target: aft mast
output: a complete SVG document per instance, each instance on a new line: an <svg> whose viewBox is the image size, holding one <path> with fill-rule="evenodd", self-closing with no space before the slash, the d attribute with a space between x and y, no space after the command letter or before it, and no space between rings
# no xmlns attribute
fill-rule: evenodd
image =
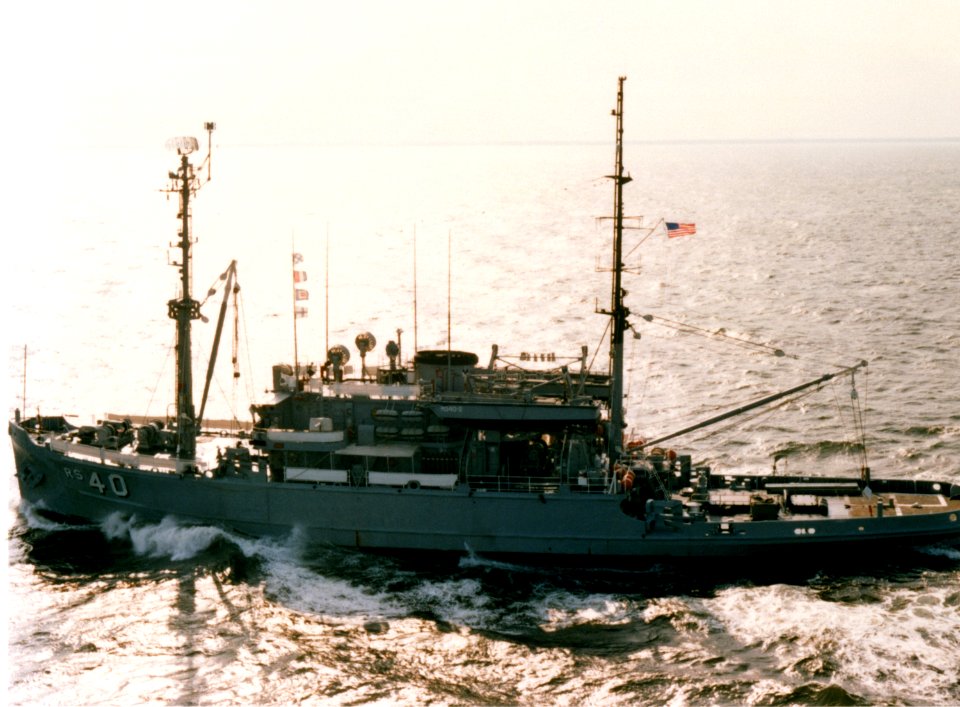
<svg viewBox="0 0 960 707"><path fill-rule="evenodd" d="M200 303L192 297L191 249L192 245L190 199L202 185L199 181L188 157L200 147L195 137L180 137L169 140L167 146L176 150L181 159L178 171L169 173L171 183L167 193L177 193L179 197L179 208L178 217L180 221L179 241L171 245L180 249L180 262L170 263L180 269L180 298L168 301L168 317L176 321L176 345L177 373L176 388L176 416L177 456L182 459L195 459L198 420L197 422L192 393L192 370L191 321L201 318ZM215 123L205 123L209 138L215 127Z"/></svg>
<svg viewBox="0 0 960 707"><path fill-rule="evenodd" d="M616 119L616 146L614 174L608 177L614 181L614 217L611 310L603 312L612 318L610 360L611 372L610 413L607 454L612 464L622 454L622 444L624 424L623 399L624 338L629 310L625 307L622 280L623 199L622 195L623 185L631 181L631 176L623 174L623 84L627 77L621 76L618 81L617 107L612 113Z"/></svg>

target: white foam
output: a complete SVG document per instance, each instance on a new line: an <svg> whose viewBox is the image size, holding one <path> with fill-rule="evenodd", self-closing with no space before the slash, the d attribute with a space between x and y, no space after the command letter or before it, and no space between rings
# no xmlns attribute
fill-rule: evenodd
<svg viewBox="0 0 960 707"><path fill-rule="evenodd" d="M188 560L207 550L218 539L225 538L238 547L245 556L262 558L264 573L264 592L267 597L294 611L365 621L383 614L393 603L392 597L358 588L347 581L324 576L304 565L302 560L303 538L298 531L280 540L241 538L216 527L183 525L170 516L156 524L139 524L136 519L113 514L101 524L101 530L109 539L129 541L138 555L169 558L174 561ZM398 606L390 614L401 616L405 612Z"/></svg>
<svg viewBox="0 0 960 707"><path fill-rule="evenodd" d="M628 623L635 617L637 611L635 602L607 594L592 594L584 596L561 590L553 590L538 598L531 598L529 608L542 630L546 632L553 632L583 625L600 624L611 626Z"/></svg>
<svg viewBox="0 0 960 707"><path fill-rule="evenodd" d="M803 672L802 661L829 656L835 665L832 673L853 693L884 694L892 701L938 703L954 696L960 646L960 613L948 608L948 597L956 587L890 588L878 583L869 590L882 598L868 603L844 603L824 600L813 588L778 585L746 589L731 588L702 603L732 638L773 655L785 672Z"/></svg>
<svg viewBox="0 0 960 707"><path fill-rule="evenodd" d="M500 628L501 620L499 612L493 606L491 599L480 582L474 579L463 578L440 581L429 581L420 583L400 598L408 609L427 610L436 617L452 624L469 626L475 628ZM510 619L514 618L511 611Z"/></svg>
<svg viewBox="0 0 960 707"><path fill-rule="evenodd" d="M43 507L39 505L36 506L22 499L19 504L19 512L24 519L28 528L36 530L41 530L53 532L74 529L79 526L65 524L53 521L46 518L36 511Z"/></svg>
<svg viewBox="0 0 960 707"><path fill-rule="evenodd" d="M461 568L485 568L512 571L528 571L529 568L519 565L506 562L493 560L477 555L469 545L465 544L464 549L468 553L459 559L458 566Z"/></svg>
<svg viewBox="0 0 960 707"><path fill-rule="evenodd" d="M336 617L340 619L352 618L361 621L384 615L384 609L390 607L391 601L388 596L357 587L345 580L324 576L296 562L279 557L271 557L264 567L266 573L264 592L267 597L295 611Z"/></svg>
<svg viewBox="0 0 960 707"><path fill-rule="evenodd" d="M941 556L956 560L960 560L960 552L957 548L941 546L929 546L918 548L922 553L934 556Z"/></svg>
<svg viewBox="0 0 960 707"><path fill-rule="evenodd" d="M616 600L612 598L592 597L588 605L578 607L572 610L564 608L553 608L548 610L548 623L541 626L546 631L586 624L602 624L607 626L628 623L630 619L630 603Z"/></svg>
<svg viewBox="0 0 960 707"><path fill-rule="evenodd" d="M159 524L137 525L135 518L126 518L118 514L111 514L100 526L107 538L129 540L137 554L153 557L167 557L175 561L190 559L207 549L216 540L224 536L224 531L208 526L183 526L171 517L164 518Z"/></svg>
<svg viewBox="0 0 960 707"><path fill-rule="evenodd" d="M706 635L711 627L710 617L705 617L702 612L694 612L691 607L690 600L679 597L665 597L652 599L643 609L641 616L645 622L650 623L660 618L666 618L679 633L694 633Z"/></svg>

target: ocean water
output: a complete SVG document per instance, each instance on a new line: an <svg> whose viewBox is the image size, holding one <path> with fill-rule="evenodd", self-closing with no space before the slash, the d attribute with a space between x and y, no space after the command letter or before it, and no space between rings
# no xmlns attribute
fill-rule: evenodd
<svg viewBox="0 0 960 707"><path fill-rule="evenodd" d="M817 567L669 566L570 570L510 565L470 556L450 566L306 546L296 535L272 543L233 536L213 528L142 524L123 519L84 529L50 524L19 502L10 453L2 462L7 472L9 703L18 705L369 704L899 704L960 704L960 550L932 547L890 560ZM627 417L631 433L649 439L757 397L867 359L854 384L865 417L867 458L875 475L960 480L960 262L955 243L960 221L960 143L626 144L626 212L651 227L663 219L697 223L697 235L675 239L641 228L627 231L628 301L638 338L628 340ZM194 203L195 289L201 295L234 258L242 287L238 383L225 357L215 379L211 415L246 419L246 406L269 386L270 365L293 358L290 251L302 252L310 291L309 316L297 322L299 359L321 360L325 348L370 330L380 343L369 365L401 328L404 351L451 345L486 357L494 342L509 356L531 351L573 358L586 344L596 367L606 367L603 307L609 306L609 269L612 145L331 146L223 146L215 148L212 178ZM165 414L173 387L172 331L165 302L177 294L167 246L176 238L176 204L159 191L176 159L159 149L70 150L43 166L45 189L24 198L14 268L9 268L8 404L34 412ZM813 395L732 426L669 442L720 470L768 470L776 453L791 472L857 473L850 379L844 378ZM197 371L204 369L212 325L196 326ZM213 297L203 311L214 319L219 302Z"/></svg>

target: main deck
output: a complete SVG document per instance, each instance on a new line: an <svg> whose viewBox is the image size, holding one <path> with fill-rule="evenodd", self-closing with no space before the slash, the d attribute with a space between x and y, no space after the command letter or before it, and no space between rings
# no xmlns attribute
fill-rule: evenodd
<svg viewBox="0 0 960 707"><path fill-rule="evenodd" d="M885 516L909 516L948 512L960 512L960 498L951 498L943 493L907 491L861 492L854 482L848 492L833 491L830 496L808 490L802 493L785 493L776 497L780 518L809 518L813 517L835 519L862 518L881 518ZM751 503L756 497L756 492L741 490L722 489L709 493L709 499L702 507L708 516L736 517L742 520L749 519ZM765 489L768 493L787 484L767 484Z"/></svg>

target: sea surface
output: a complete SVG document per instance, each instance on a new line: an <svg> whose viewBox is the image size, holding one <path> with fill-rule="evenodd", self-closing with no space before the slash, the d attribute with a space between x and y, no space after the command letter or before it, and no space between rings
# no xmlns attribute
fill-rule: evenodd
<svg viewBox="0 0 960 707"><path fill-rule="evenodd" d="M796 567L789 558L765 567L643 564L616 570L509 565L467 555L458 563L414 562L308 546L295 533L280 541L256 541L209 528L121 519L81 529L51 524L19 501L10 452L0 457L6 475L8 703L12 705L503 705L960 704L960 550L933 546L895 557ZM867 359L869 366L789 405L669 443L720 471L786 469L792 472L856 475L858 440L854 401L863 415L867 459L874 475L960 481L960 142L822 143L626 144L623 161L633 177L624 194L628 221L625 289L637 338L629 337L626 411L631 434L649 439L742 403ZM488 354L550 353L573 360L586 345L595 369L608 365L601 309L609 306L612 145L255 146L215 145L211 178L194 201L195 287L199 300L235 258L242 290L236 336L239 379L232 374L232 323L212 389L211 416L248 418L247 406L270 386L270 365L294 359L290 252L301 253L309 287L308 316L296 322L299 361L322 360L326 348L369 330L378 340L370 365L401 328L403 352L446 346ZM174 330L165 303L175 296L176 201L161 192L177 158L158 147L65 150L22 169L24 191L12 222L14 255L7 265L7 408L95 416L108 412L164 416L172 399ZM214 325L196 324L196 371L204 371ZM659 220L696 223L697 235L668 240ZM203 310L215 322L219 294Z"/></svg>

